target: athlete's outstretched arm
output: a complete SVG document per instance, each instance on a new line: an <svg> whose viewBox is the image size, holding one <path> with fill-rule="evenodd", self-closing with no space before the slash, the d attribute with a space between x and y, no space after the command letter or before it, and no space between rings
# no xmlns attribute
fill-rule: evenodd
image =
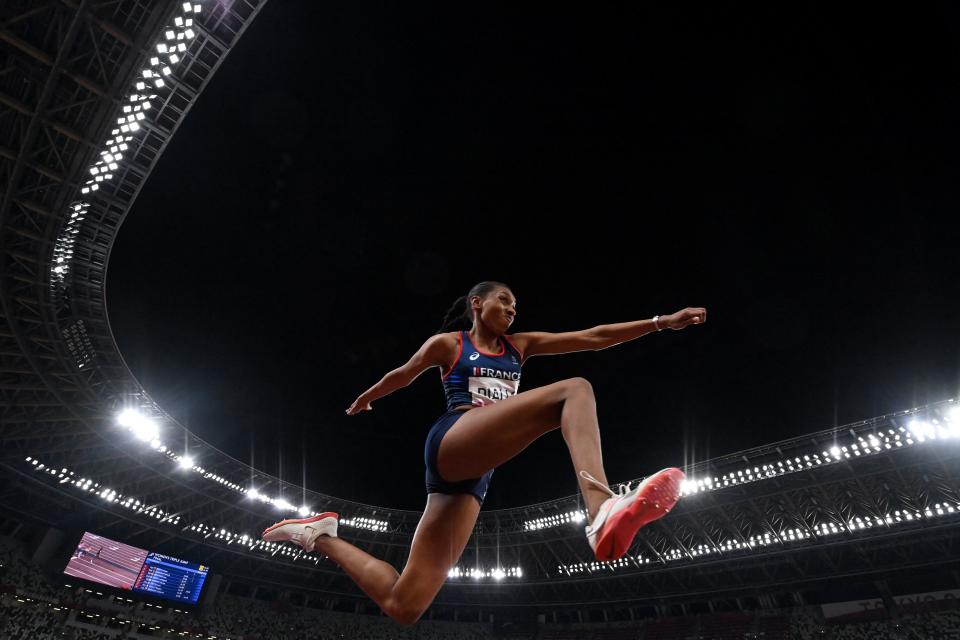
<svg viewBox="0 0 960 640"><path fill-rule="evenodd" d="M435 366L445 367L453 357L453 352L456 347L456 339L450 334L440 334L430 337L407 363L389 372L378 382L358 397L346 411L347 415L353 415L361 411L373 409L370 404L374 401L410 384L421 374L426 370Z"/></svg>
<svg viewBox="0 0 960 640"><path fill-rule="evenodd" d="M667 328L679 330L693 324L703 324L706 320L706 308L686 308L673 314L660 316L656 324L650 319L616 324L603 325L579 331L559 333L537 332L517 333L509 337L525 359L537 355L554 355L589 350L601 350L642 336L658 330L656 325L661 329Z"/></svg>

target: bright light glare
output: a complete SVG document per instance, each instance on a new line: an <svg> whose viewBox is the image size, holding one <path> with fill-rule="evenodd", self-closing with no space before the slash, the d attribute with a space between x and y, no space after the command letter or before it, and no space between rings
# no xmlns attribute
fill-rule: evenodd
<svg viewBox="0 0 960 640"><path fill-rule="evenodd" d="M185 455L180 459L179 464L180 468L188 469L192 468L194 464L193 458Z"/></svg>
<svg viewBox="0 0 960 640"><path fill-rule="evenodd" d="M909 425L910 430L917 436L919 440L930 439L935 437L935 431L932 425L924 421L912 420Z"/></svg>
<svg viewBox="0 0 960 640"><path fill-rule="evenodd" d="M117 421L119 425L129 428L139 419L141 418L140 414L136 410L128 409L121 412L117 417Z"/></svg>
<svg viewBox="0 0 960 640"><path fill-rule="evenodd" d="M129 409L120 413L117 419L118 424L125 427L129 430L139 439L145 442L149 442L153 440L157 440L159 436L159 430L156 424L150 419L144 416L135 410Z"/></svg>

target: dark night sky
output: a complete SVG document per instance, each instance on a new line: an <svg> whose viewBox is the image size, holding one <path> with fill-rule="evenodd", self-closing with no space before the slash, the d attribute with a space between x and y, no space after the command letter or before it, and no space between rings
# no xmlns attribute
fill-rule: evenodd
<svg viewBox="0 0 960 640"><path fill-rule="evenodd" d="M703 305L709 311L708 325L651 336L601 352L533 359L525 366L522 390L574 376L586 376L596 388L608 477L616 481L956 395L960 386L958 170L960 95L960 16L954 8L910 7L897 13L837 12L836 5L751 8L668 6L497 7L273 0L224 62L171 142L119 233L109 267L108 301L114 333L131 370L167 411L229 453L265 469L299 482L304 454L308 487L370 503L420 510L424 504L422 441L444 403L437 369L355 418L342 413L357 395L405 360L436 330L449 304L481 279L511 283L520 305L515 331L580 329ZM485 506L492 509L574 494L575 477L560 434L553 432L496 472Z"/></svg>

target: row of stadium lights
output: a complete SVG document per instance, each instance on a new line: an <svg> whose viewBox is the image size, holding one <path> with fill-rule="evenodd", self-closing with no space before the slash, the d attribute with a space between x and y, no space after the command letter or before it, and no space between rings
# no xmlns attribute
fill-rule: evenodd
<svg viewBox="0 0 960 640"><path fill-rule="evenodd" d="M59 469L49 467L34 457L28 456L24 460L33 466L34 471L45 473L59 480L59 484L69 484L82 491L95 494L107 501L128 508L155 518L163 522L169 521L173 524L179 524L181 516L162 510L155 506L149 506L132 497L123 498L123 494L118 494L115 490L105 487L89 478L79 477L72 471L64 467ZM363 517L339 518L338 525L370 530L375 531L386 531L388 523L384 521ZM240 537L236 534L228 534L232 537ZM320 514L314 512L309 514L315 516Z"/></svg>
<svg viewBox="0 0 960 640"><path fill-rule="evenodd" d="M28 457L24 460L33 466L35 472L43 473L55 478L62 484L68 484L82 491L95 494L107 502L116 504L141 514L154 518L160 522L169 522L174 525L179 524L181 517L152 505L148 505L134 498L128 496L125 500L123 495L88 478L76 477L75 473L65 468L58 469L49 467L32 457Z"/></svg>
<svg viewBox="0 0 960 640"><path fill-rule="evenodd" d="M133 138L132 134L140 130L141 124L147 117L147 112L155 106L150 102L158 97L152 92L166 87L164 79L172 74L171 65L177 65L187 51L188 45L197 35L194 29L194 17L202 11L199 3L183 2L182 14L175 17L173 25L164 29L156 49L157 54L149 59L149 66L142 69L132 91L127 97L119 117L97 160L89 169L91 176L81 188L81 195L86 196L98 190L103 182L112 180ZM51 284L63 281L70 267L76 237L90 206L89 202L81 200L70 204L70 216L54 247Z"/></svg>
<svg viewBox="0 0 960 640"><path fill-rule="evenodd" d="M685 480L681 486L681 496L688 496L797 472L812 468L879 453L933 440L947 440L960 438L960 407L954 406L943 414L943 419L913 420L907 426L858 437L855 442L847 444L837 444L821 454L813 453L759 466L749 467L717 477ZM530 531L545 529L584 521L585 515L580 509L568 512L525 521L523 530Z"/></svg>
<svg viewBox="0 0 960 640"><path fill-rule="evenodd" d="M469 569L464 569L460 567L454 567L449 570L448 574L448 578L452 579L463 578L471 578L478 580L489 578L499 581L505 578L521 578L523 574L522 567L518 567L503 569L505 568L499 567L489 570L484 570L477 567Z"/></svg>
<svg viewBox="0 0 960 640"><path fill-rule="evenodd" d="M316 564L321 560L322 556L298 550L291 546L262 540L247 534L237 534L223 528L219 529L200 523L189 527L190 530L206 538L212 537L222 541L229 545L234 544L245 546L250 551L260 551L275 557L278 554L288 557L292 560L311 560Z"/></svg>
<svg viewBox="0 0 960 640"><path fill-rule="evenodd" d="M118 127L110 132L113 137L107 140L98 160L90 169L92 177L86 181L81 193L85 195L98 190L101 182L113 179L112 171L116 171L132 137L127 134L140 130L140 123L146 119L146 112L152 108L150 100L156 98L156 94L146 94L143 92L165 87L164 78L172 74L170 66L179 63L181 56L188 50L187 42L193 40L197 34L193 31L193 16L201 11L201 5L187 2L182 5L183 15L174 18L174 28L166 28L163 33L163 40L156 45L158 55L149 58L149 67L141 70L142 79L135 82L135 91L128 96L127 100L130 104L123 105L122 114L117 120ZM165 56L165 60L161 60L160 55Z"/></svg>
<svg viewBox="0 0 960 640"><path fill-rule="evenodd" d="M569 523L580 523L586 520L586 515L581 509L569 512L530 520L524 522L524 530L530 531L550 528Z"/></svg>
<svg viewBox="0 0 960 640"><path fill-rule="evenodd" d="M761 535L755 535L744 541L730 540L717 546L699 544L688 552L675 548L663 555L664 562L680 561L723 552L730 552L739 550L752 551L777 543L783 544L794 541L811 539L815 536L823 538L844 533L883 527L891 527L900 524L934 519L960 512L960 502L937 503L922 510L908 511L897 510L883 517L871 516L864 518L857 516L838 526L835 522L823 523L814 526L812 530L796 529L788 529L777 535L768 532ZM624 557L612 562L591 562L566 565L562 564L558 565L558 571L570 575L601 571L610 572L630 566L640 566L651 562L651 559L639 555Z"/></svg>
<svg viewBox="0 0 960 640"><path fill-rule="evenodd" d="M755 466L729 473L720 477L686 480L682 485L682 495L689 495L800 471L814 467L900 448L933 440L960 439L960 407L953 406L943 413L943 422L935 418L928 420L913 419L906 427L901 427L863 436L858 436L857 441L842 445L836 444L821 454L814 453L759 467Z"/></svg>
<svg viewBox="0 0 960 640"><path fill-rule="evenodd" d="M52 271L53 277L51 284L62 281L69 268L69 264L73 257L76 237L79 233L80 227L89 210L89 203L83 202L76 202L71 205L71 213L63 231L58 238L54 246Z"/></svg>

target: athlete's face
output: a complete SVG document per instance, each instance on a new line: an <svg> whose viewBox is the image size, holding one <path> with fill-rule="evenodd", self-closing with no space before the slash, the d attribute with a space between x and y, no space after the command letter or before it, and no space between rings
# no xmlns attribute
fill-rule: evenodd
<svg viewBox="0 0 960 640"><path fill-rule="evenodd" d="M474 298L474 308L485 325L501 334L507 333L515 318L517 302L511 291L506 288L497 288L482 299L478 297Z"/></svg>

